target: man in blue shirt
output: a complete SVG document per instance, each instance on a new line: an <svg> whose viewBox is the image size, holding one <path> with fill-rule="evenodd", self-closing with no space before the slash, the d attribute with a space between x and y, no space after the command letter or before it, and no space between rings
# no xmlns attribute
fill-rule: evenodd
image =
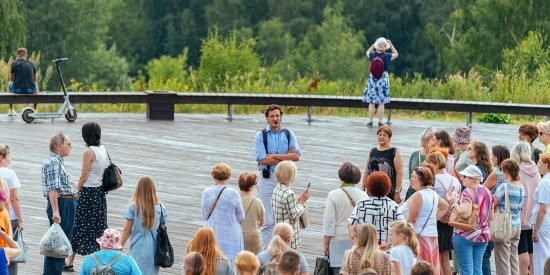
<svg viewBox="0 0 550 275"><path fill-rule="evenodd" d="M50 142L50 154L43 163L42 170L42 191L47 200L47 204L46 211L50 224L57 223L59 224L70 242L73 233L77 200L78 192L76 187L65 167L63 158L69 156L72 145L68 137L64 134L60 132L52 136ZM64 259L45 256L44 263L44 274L49 275L61 275L64 267Z"/></svg>
<svg viewBox="0 0 550 275"><path fill-rule="evenodd" d="M264 142L264 136L263 131L259 131L256 135L254 144L259 170L259 177L258 192L265 210L265 222L261 229L264 250L271 239L274 225L273 211L271 202L273 191L277 184L274 174L277 164L284 160L299 161L300 153L297 142L296 137L292 131L287 130L289 139L287 139L287 134L281 125L283 113L282 108L277 105L270 105L265 109L265 114L268 126L265 129L267 140L267 151Z"/></svg>

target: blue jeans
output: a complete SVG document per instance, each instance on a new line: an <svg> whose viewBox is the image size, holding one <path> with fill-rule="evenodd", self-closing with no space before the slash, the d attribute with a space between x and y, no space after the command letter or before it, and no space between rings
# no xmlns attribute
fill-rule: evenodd
<svg viewBox="0 0 550 275"><path fill-rule="evenodd" d="M33 94L36 92L37 86L36 84L34 88L15 88L13 84L14 83L10 81L9 84L9 89L12 93L17 94Z"/></svg>
<svg viewBox="0 0 550 275"><path fill-rule="evenodd" d="M482 258L487 246L487 242L479 243L470 241L459 235L453 235L453 248L455 251L461 275L477 275L482 274Z"/></svg>
<svg viewBox="0 0 550 275"><path fill-rule="evenodd" d="M77 198L58 198L58 206L60 214L61 221L60 225L70 242L72 238L75 220L76 207L77 203ZM57 258L45 256L44 259L44 275L61 275L65 263L65 259L61 258ZM46 211L51 226L53 223L52 219L53 213L49 199L48 199Z"/></svg>
<svg viewBox="0 0 550 275"><path fill-rule="evenodd" d="M490 241L487 246L485 251L483 255L482 268L483 275L491 275L491 271L490 260L492 252L494 248L494 243L491 241Z"/></svg>

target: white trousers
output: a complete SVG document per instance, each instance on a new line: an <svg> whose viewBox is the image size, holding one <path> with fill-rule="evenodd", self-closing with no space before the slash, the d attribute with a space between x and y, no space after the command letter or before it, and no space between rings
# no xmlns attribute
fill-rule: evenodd
<svg viewBox="0 0 550 275"><path fill-rule="evenodd" d="M547 259L550 255L550 228L542 228L542 226L538 234L538 242L533 244L533 265L534 275L544 275L544 266Z"/></svg>

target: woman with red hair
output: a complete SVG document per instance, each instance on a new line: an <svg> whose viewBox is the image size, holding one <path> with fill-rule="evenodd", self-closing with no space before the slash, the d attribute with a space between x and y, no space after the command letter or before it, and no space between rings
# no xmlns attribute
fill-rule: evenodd
<svg viewBox="0 0 550 275"><path fill-rule="evenodd" d="M353 211L348 221L348 231L354 225L366 223L374 225L377 230L377 234L378 244L386 244L388 240L389 225L396 220L403 220L404 218L397 203L389 198L387 196L391 189L391 180L385 173L378 171L368 176L365 187L369 196L364 199L359 201ZM381 247L385 249L385 245Z"/></svg>
<svg viewBox="0 0 550 275"><path fill-rule="evenodd" d="M218 245L215 234L212 228L203 227L199 229L193 238L189 243L186 250L188 254L191 252L197 252L203 257L206 268L203 270L203 274L218 274L237 275L235 268L229 259L223 255L222 251Z"/></svg>

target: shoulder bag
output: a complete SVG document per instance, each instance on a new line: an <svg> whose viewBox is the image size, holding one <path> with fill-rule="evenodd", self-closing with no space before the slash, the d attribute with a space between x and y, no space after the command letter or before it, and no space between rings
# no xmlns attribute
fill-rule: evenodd
<svg viewBox="0 0 550 275"><path fill-rule="evenodd" d="M304 205L304 210L299 218L299 228L302 229L308 228L310 226L309 222L308 213L308 209L307 205Z"/></svg>
<svg viewBox="0 0 550 275"><path fill-rule="evenodd" d="M320 257L316 258L316 264L315 269L313 274L316 275L332 275L332 269L330 266L330 258L327 256L323 257Z"/></svg>
<svg viewBox="0 0 550 275"><path fill-rule="evenodd" d="M479 221L479 205L475 201L475 191L470 188L465 189L471 194L472 201L471 205L472 209L471 214L468 218L462 218L458 213L458 209L454 208L451 214L450 218L449 225L462 230L467 231L473 231L477 230Z"/></svg>
<svg viewBox="0 0 550 275"><path fill-rule="evenodd" d="M113 164L107 151L106 149L105 151L107 154L109 161L109 166L104 170L102 182L102 187L105 192L107 192L115 190L119 188L123 185L123 182L121 174L122 174L121 170L114 164Z"/></svg>
<svg viewBox="0 0 550 275"><path fill-rule="evenodd" d="M168 237L166 225L162 224L163 218L163 209L162 204L160 204L161 212L161 219L160 217L161 224L159 224L159 228L157 229L158 235L157 240L157 244L155 256L155 264L163 268L171 267L174 262L174 253L173 248ZM166 218L164 218L164 222L166 223Z"/></svg>
<svg viewBox="0 0 550 275"><path fill-rule="evenodd" d="M422 233L431 217L432 212L433 214L434 207L435 209L437 202L437 198L440 196L437 194L435 194L434 201L434 204L433 204L429 214L426 221L424 225L419 233L417 233L418 237ZM435 193L435 191L433 192Z"/></svg>
<svg viewBox="0 0 550 275"><path fill-rule="evenodd" d="M356 203L348 192L342 187L341 186L341 190L344 191L344 192L347 196L350 201L350 202L354 209L356 205Z"/></svg>
<svg viewBox="0 0 550 275"><path fill-rule="evenodd" d="M227 187L226 185L225 187L223 187L216 199L216 200L212 208L211 209L207 219L208 221L211 216L216 207L217 204L220 197L223 192Z"/></svg>
<svg viewBox="0 0 550 275"><path fill-rule="evenodd" d="M451 207L449 207L446 212L439 220L440 222L445 223L449 223L450 217L452 213L452 211ZM436 178L436 179L443 188L445 191L445 195L453 185L453 182L451 177L451 181L449 185L449 188L446 188L439 178ZM451 202L444 197L443 199L448 203Z"/></svg>
<svg viewBox="0 0 550 275"><path fill-rule="evenodd" d="M498 209L494 214L493 219L490 224L490 232L491 240L495 243L504 243L510 241L512 237L512 233L511 216L510 207L509 196L507 188L508 183L504 183L504 189L505 205L504 212L500 212Z"/></svg>

